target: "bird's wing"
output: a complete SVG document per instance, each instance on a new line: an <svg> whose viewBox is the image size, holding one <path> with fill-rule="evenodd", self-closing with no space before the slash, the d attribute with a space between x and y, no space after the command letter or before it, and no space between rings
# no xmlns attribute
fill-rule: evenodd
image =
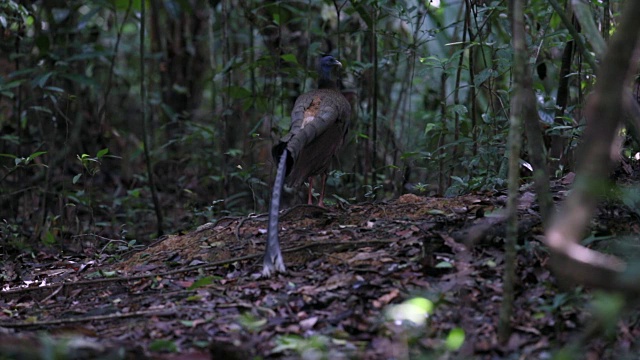
<svg viewBox="0 0 640 360"><path fill-rule="evenodd" d="M348 117L342 116L346 113L343 108L345 102L348 108L350 106L341 93L333 90L318 90L307 93L298 98L292 111L292 125L289 134L283 139L287 144L287 148L295 161L305 146L328 130L331 126L336 126L343 127ZM336 139L337 142L342 139ZM327 154L331 156L334 154Z"/></svg>

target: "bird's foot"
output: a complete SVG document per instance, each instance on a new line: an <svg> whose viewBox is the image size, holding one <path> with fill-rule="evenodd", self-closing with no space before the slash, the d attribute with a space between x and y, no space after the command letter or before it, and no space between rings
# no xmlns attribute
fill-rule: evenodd
<svg viewBox="0 0 640 360"><path fill-rule="evenodd" d="M283 260L282 255L279 253L274 256L270 256L266 253L263 263L262 278L268 278L276 272L285 273L286 269Z"/></svg>

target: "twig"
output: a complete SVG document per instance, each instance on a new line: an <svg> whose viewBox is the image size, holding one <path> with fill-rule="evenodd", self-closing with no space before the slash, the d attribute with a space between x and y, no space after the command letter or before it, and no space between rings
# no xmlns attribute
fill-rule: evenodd
<svg viewBox="0 0 640 360"><path fill-rule="evenodd" d="M0 323L0 327L13 328L19 328L43 326L59 325L82 322L86 322L117 319L145 316L172 316L176 314L176 311L172 310L170 311L140 311L129 313L118 313L106 315L91 316L41 321L32 321L12 323L4 322Z"/></svg>

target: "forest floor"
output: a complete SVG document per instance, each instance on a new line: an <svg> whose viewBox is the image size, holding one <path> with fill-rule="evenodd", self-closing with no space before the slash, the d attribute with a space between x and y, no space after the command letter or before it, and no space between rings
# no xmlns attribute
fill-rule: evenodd
<svg viewBox="0 0 640 360"><path fill-rule="evenodd" d="M99 263L90 257L39 254L3 259L3 288L0 294L0 359L44 359L55 351L60 359L242 359L261 358L306 359L429 359L437 358L540 359L577 354L586 359L619 358L639 350L640 317L637 309L628 308L623 317L615 318L609 331L600 331L598 303L614 303L617 297L570 286L561 287L545 265L549 254L540 240L542 230L533 193L523 190L520 196L516 294L512 322L513 332L507 344L499 344L497 333L504 267L504 194L497 193L444 198L404 195L393 201L325 208L305 205L292 207L281 215L281 241L288 273L260 279L266 232L266 215L222 218L186 234L166 236L143 249ZM619 203L602 205L594 219L589 246L612 246L609 240L623 234L638 237L638 213ZM428 299L434 306L426 318L422 312L415 318L401 304L417 304L416 299ZM563 200L567 184L558 181L553 187L556 201ZM459 347L453 344L463 335L465 339Z"/></svg>

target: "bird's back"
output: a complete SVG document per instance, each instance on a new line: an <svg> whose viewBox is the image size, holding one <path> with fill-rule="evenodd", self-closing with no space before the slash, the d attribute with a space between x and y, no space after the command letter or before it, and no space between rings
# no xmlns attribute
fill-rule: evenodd
<svg viewBox="0 0 640 360"><path fill-rule="evenodd" d="M290 132L281 140L287 143L287 148L291 154L293 162L288 178L288 183L294 187L304 182L307 177L317 175L326 171L329 166L334 155L338 152L344 141L348 127L351 109L349 102L337 89L316 89L303 94L297 98L291 113L292 123Z"/></svg>

